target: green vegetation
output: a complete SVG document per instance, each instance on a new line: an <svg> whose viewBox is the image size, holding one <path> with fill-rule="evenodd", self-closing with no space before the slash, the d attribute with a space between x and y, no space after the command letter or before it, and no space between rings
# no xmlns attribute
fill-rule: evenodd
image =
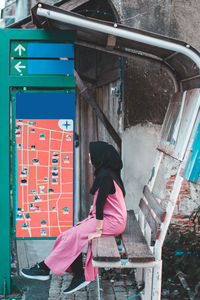
<svg viewBox="0 0 200 300"><path fill-rule="evenodd" d="M177 300L178 299L196 299L194 300L200 299L200 205L192 213L188 218L189 224L188 226L182 226L175 224L171 224L169 228L169 232L165 240L163 251L163 278L162 289L170 292L168 299L175 299L171 297L173 293ZM189 287L189 289L183 287L178 275L178 274L182 274L186 281Z"/></svg>

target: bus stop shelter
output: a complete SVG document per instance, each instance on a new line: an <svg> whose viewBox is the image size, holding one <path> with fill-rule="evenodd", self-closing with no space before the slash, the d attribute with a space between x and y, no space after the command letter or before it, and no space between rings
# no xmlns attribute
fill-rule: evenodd
<svg viewBox="0 0 200 300"><path fill-rule="evenodd" d="M118 56L132 58L137 57L161 63L166 66L173 79L176 92L183 92L200 87L200 54L189 44L156 34L128 27L115 22L109 22L85 17L81 15L39 2L32 10L33 22L38 28L42 28L46 30L66 30L71 29L76 30L77 37L75 43L78 47L80 46L93 49ZM86 86L79 76L78 71L76 69L77 86L79 90L88 102L97 116L101 121L108 132L117 145L121 150L121 139L119 135L89 93ZM198 97L198 103L196 103L196 108L200 105ZM167 152L167 150L162 148L162 151ZM196 119L195 115L192 120Z"/></svg>

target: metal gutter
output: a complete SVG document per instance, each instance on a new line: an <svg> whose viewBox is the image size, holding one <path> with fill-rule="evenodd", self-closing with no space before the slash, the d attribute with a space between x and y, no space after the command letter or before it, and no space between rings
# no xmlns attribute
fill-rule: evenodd
<svg viewBox="0 0 200 300"><path fill-rule="evenodd" d="M80 18L73 16L64 14L46 9L42 8L42 4L39 2L37 10L37 15L68 24L104 33L109 34L123 38L135 41L160 48L169 50L180 53L190 58L198 67L200 70L200 57L194 51L190 49L190 45L186 44L185 46L179 44L149 36L119 28L117 22L112 25L107 25L95 22L96 21L89 20L85 18Z"/></svg>

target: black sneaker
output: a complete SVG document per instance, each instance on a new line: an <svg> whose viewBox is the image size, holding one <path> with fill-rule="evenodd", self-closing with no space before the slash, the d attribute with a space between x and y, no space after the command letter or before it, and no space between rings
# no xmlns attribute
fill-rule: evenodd
<svg viewBox="0 0 200 300"><path fill-rule="evenodd" d="M88 285L90 282L85 280L85 276L83 275L81 276L74 276L72 280L70 285L69 286L63 293L65 294L69 294L74 292Z"/></svg>
<svg viewBox="0 0 200 300"><path fill-rule="evenodd" d="M37 264L35 265L29 269L24 269L20 270L21 275L22 275L27 278L31 279L44 280L48 280L50 278L49 271L44 270L40 268L39 264Z"/></svg>

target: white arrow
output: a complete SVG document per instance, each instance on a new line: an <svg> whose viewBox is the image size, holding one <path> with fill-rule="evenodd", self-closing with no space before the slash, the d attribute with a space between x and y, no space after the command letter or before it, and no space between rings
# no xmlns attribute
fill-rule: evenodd
<svg viewBox="0 0 200 300"><path fill-rule="evenodd" d="M15 69L20 73L23 72L21 70L22 68L26 68L26 66L22 66L21 63L21 61L20 61L15 65Z"/></svg>
<svg viewBox="0 0 200 300"><path fill-rule="evenodd" d="M22 50L25 51L27 50L20 44L13 50L16 51L14 52L19 51L19 56L23 55L22 54Z"/></svg>

